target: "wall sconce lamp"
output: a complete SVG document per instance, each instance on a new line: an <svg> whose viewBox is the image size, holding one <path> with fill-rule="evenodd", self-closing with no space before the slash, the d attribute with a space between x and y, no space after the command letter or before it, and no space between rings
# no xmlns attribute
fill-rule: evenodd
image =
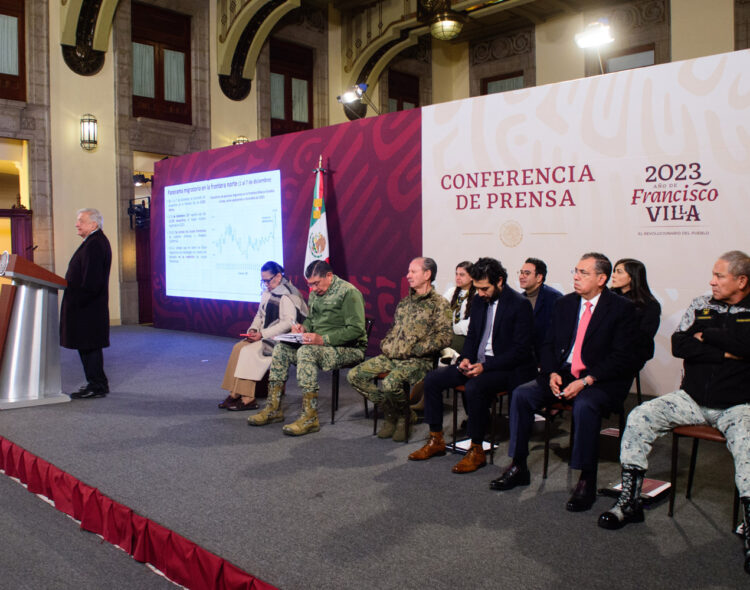
<svg viewBox="0 0 750 590"><path fill-rule="evenodd" d="M245 136L237 136L234 141L233 139L232 145L236 145L248 143L251 141Z"/></svg>
<svg viewBox="0 0 750 590"><path fill-rule="evenodd" d="M377 115L381 114L379 110L366 93L368 86L366 83L361 83L351 87L341 95L337 97L337 101L343 105L347 117L351 120L365 117L367 106L369 105Z"/></svg>
<svg viewBox="0 0 750 590"><path fill-rule="evenodd" d="M97 120L95 116L91 114L84 114L80 120L80 145L84 150L89 151L96 149L98 142L98 129Z"/></svg>
<svg viewBox="0 0 750 590"><path fill-rule="evenodd" d="M575 41L578 46L583 49L592 48L596 49L599 61L600 71L603 75L604 71L600 50L601 46L605 45L614 41L614 37L611 34L607 19L601 19L587 25L584 31L575 35Z"/></svg>

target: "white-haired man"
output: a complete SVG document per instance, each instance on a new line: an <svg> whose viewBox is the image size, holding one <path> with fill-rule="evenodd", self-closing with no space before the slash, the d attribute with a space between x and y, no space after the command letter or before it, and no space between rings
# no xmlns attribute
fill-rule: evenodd
<svg viewBox="0 0 750 590"><path fill-rule="evenodd" d="M108 380L104 371L102 349L109 346L108 286L111 263L111 249L109 241L102 231L102 215L97 209L87 208L77 211L76 229L83 242L72 256L65 277L67 284L61 304L60 342L63 347L78 350L82 363L87 383L70 396L74 399L102 397L109 393Z"/></svg>

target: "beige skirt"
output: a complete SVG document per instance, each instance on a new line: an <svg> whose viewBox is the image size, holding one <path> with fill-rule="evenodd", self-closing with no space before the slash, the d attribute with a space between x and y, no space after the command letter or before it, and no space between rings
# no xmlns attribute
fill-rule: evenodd
<svg viewBox="0 0 750 590"><path fill-rule="evenodd" d="M263 346L262 342L248 342L243 340L235 344L230 355L221 387L237 395L241 395L245 397L254 397L256 382L261 380L269 369L272 357L262 355Z"/></svg>

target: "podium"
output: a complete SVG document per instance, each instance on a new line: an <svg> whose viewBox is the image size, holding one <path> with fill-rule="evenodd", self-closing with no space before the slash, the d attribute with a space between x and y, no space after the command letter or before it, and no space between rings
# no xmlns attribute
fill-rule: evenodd
<svg viewBox="0 0 750 590"><path fill-rule="evenodd" d="M3 284L0 290L0 410L71 401L69 397L62 393L60 362L59 332L58 291L66 286L66 280L24 258L4 252L0 257L0 276L12 278L12 284Z"/></svg>

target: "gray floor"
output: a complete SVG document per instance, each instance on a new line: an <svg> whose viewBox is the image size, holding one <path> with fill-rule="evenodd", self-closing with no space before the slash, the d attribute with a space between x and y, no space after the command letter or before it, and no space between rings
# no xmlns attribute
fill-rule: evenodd
<svg viewBox="0 0 750 590"><path fill-rule="evenodd" d="M80 530L72 519L29 492L20 484L8 477L0 476L0 537L3 549L0 553L0 587L8 590L73 589L94 589L107 588L111 590L144 589L176 589L175 585L132 559L129 555L106 542L96 535Z"/></svg>
<svg viewBox="0 0 750 590"><path fill-rule="evenodd" d="M674 520L668 517L664 503L647 512L646 523L615 532L598 529L595 518L612 503L601 497L592 511L576 515L563 509L574 477L559 456L552 457L550 478L541 480L541 439L535 441L530 459L532 482L530 487L500 494L487 489L489 480L499 475L507 444L501 443L497 465L461 477L450 473L455 455L412 464L405 459L427 435L426 425L418 425L414 442L405 445L377 439L363 416L361 400L342 379L341 406L335 426L325 421L319 433L297 438L283 436L280 423L256 429L246 425L247 414L216 410L224 394L218 387L233 340L140 327L114 328L111 348L104 353L112 390L108 398L0 412L0 434L67 471L106 494L280 588L558 588L562 586L633 588L639 587L736 588L750 581L742 569L741 542L731 532L732 468L728 452L719 445L703 443L692 502L679 497ZM77 354L63 350L63 377L66 390L76 389L82 380ZM604 444L599 484L618 479L615 448ZM662 441L655 450L650 476L667 478L670 441ZM285 401L288 417L295 417L301 398L292 376ZM331 384L327 374L322 379L321 416L328 416ZM555 441L562 453L567 445L568 421L560 422ZM680 466L688 467L688 445L684 445ZM104 570L110 556L94 557ZM18 522L39 520L33 511Z"/></svg>

